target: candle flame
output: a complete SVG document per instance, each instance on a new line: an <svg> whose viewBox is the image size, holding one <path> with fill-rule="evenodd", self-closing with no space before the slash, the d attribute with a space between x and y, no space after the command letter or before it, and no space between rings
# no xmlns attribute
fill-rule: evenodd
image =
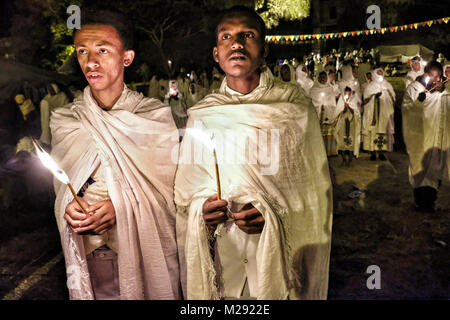
<svg viewBox="0 0 450 320"><path fill-rule="evenodd" d="M427 76L426 75L425 80L426 85L428 85L428 83L430 79L430 78L431 77Z"/></svg>
<svg viewBox="0 0 450 320"><path fill-rule="evenodd" d="M321 92L321 95L322 97L326 95L325 94L324 92Z"/></svg>
<svg viewBox="0 0 450 320"><path fill-rule="evenodd" d="M53 175L60 181L65 184L69 184L71 182L70 181L67 175L58 165L51 157L34 138L31 137L31 139L36 151L36 153L42 163L46 168L50 170Z"/></svg>

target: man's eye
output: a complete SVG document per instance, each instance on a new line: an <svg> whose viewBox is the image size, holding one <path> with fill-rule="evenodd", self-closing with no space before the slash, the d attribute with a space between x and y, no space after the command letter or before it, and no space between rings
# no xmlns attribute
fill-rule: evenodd
<svg viewBox="0 0 450 320"><path fill-rule="evenodd" d="M85 54L86 54L86 50L84 49L80 49L79 48L78 53L82 55Z"/></svg>
<svg viewBox="0 0 450 320"><path fill-rule="evenodd" d="M225 40L230 39L231 36L227 34L222 36L222 40Z"/></svg>
<svg viewBox="0 0 450 320"><path fill-rule="evenodd" d="M98 50L102 53L104 53L104 54L108 53L108 50L104 49L103 49Z"/></svg>
<svg viewBox="0 0 450 320"><path fill-rule="evenodd" d="M254 38L255 37L254 33L250 32L246 33L245 32L245 37L248 38Z"/></svg>

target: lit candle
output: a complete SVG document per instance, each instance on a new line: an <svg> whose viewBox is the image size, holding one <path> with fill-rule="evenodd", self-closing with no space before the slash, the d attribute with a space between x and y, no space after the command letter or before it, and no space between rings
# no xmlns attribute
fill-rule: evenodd
<svg viewBox="0 0 450 320"><path fill-rule="evenodd" d="M31 139L36 151L36 153L42 164L60 181L68 186L78 204L86 215L90 215L84 207L78 197L70 182L69 178L67 175L51 157L32 136Z"/></svg>
<svg viewBox="0 0 450 320"><path fill-rule="evenodd" d="M216 151L216 147L214 141L214 134L211 134L211 136L209 136L204 132L198 129L193 128L189 128L185 130L187 134L189 134L203 143L203 145L213 152L216 179L218 200L219 199L220 201L221 197L221 193L220 178L218 165Z"/></svg>

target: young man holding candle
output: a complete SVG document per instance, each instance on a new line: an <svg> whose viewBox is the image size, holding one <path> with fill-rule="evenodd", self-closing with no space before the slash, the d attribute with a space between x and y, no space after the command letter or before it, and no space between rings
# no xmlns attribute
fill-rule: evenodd
<svg viewBox="0 0 450 320"><path fill-rule="evenodd" d="M363 149L370 152L371 155L370 160L375 161L377 153L379 158L382 161L388 160L383 152L392 152L393 150L395 128L394 123L394 113L395 93L391 84L384 79L384 72L380 67L372 71L372 81L368 84L363 93L364 99L362 126L362 131Z"/></svg>
<svg viewBox="0 0 450 320"><path fill-rule="evenodd" d="M216 31L216 45L213 50L214 60L219 63L226 76L218 92L209 95L188 110L189 116L187 127L213 133L219 168L222 197L218 200L213 154L200 140L189 134L185 135L181 145L179 162L175 182L175 201L177 205L177 238L186 255L187 271L187 299L252 299L327 299L332 214L332 192L327 160L318 118L310 99L304 96L294 84L277 80L263 64L267 52L264 23L254 10L240 6L226 10L220 18Z"/></svg>
<svg viewBox="0 0 450 320"><path fill-rule="evenodd" d="M55 181L56 198L55 211L67 268L70 299L180 299L179 280L179 267L175 234L175 209L173 201L173 185L176 163L169 160L172 152L177 149L177 140L171 137L177 130L169 108L158 100L147 98L127 88L124 83L124 68L130 66L135 54L132 48L132 28L122 15L114 13L87 10L82 12L82 27L74 35L75 48L79 64L89 84L84 90L83 96L72 103L69 108L60 108L54 112L51 119L52 141L52 156L68 174L90 215L86 216L73 198L67 187Z"/></svg>
<svg viewBox="0 0 450 320"><path fill-rule="evenodd" d="M414 189L414 198L418 211L434 212L437 193L442 180L449 180L450 174L450 132L449 128L450 120L450 90L445 88L441 77L443 72L442 66L434 61L427 64L425 68L425 73L407 87L402 105L403 127L403 135L409 159L409 180Z"/></svg>

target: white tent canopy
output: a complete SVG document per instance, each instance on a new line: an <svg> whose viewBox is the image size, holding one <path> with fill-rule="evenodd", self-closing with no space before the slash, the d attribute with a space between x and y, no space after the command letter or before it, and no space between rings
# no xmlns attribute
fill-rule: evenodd
<svg viewBox="0 0 450 320"><path fill-rule="evenodd" d="M409 60L418 55L424 59L428 61L432 59L434 53L435 52L419 44L413 44L409 45L385 45L377 47L379 51L380 55L380 62L391 63L399 62L405 63Z"/></svg>

